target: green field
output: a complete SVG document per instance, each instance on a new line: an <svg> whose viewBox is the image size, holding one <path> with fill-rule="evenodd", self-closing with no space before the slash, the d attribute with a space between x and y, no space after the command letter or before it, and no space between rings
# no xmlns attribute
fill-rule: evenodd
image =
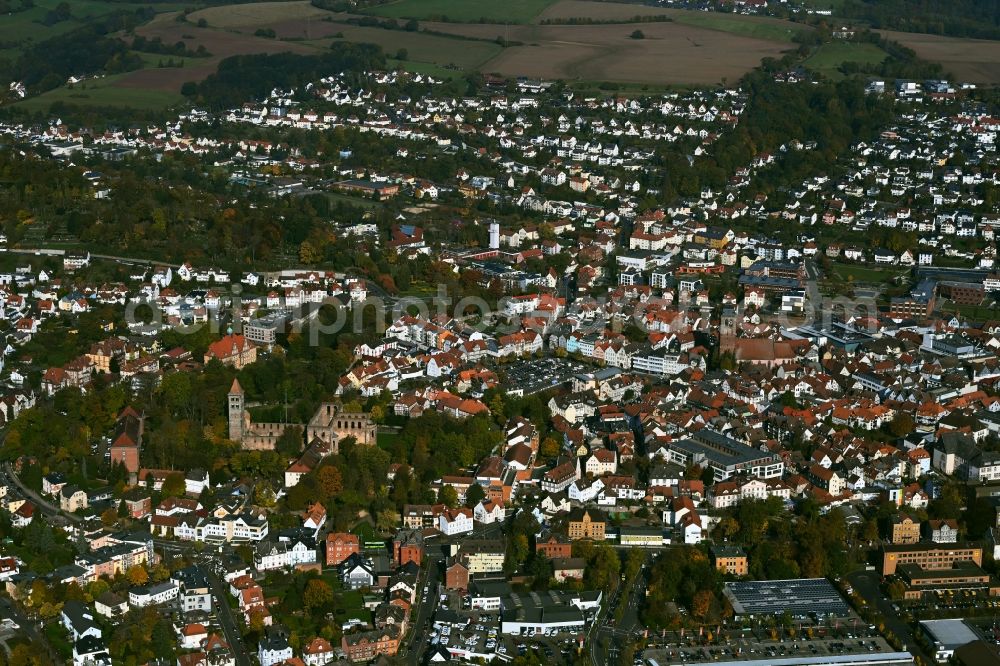
<svg viewBox="0 0 1000 666"><path fill-rule="evenodd" d="M132 11L140 5L104 0L73 0L69 2L72 19L46 26L42 22L48 12L56 7L63 0L34 0L35 6L27 10L5 15L0 22L0 42L6 46L31 41L41 41L70 31L81 26L88 20L119 11ZM173 11L188 6L198 7L200 2L184 3L165 3L152 3L157 12Z"/></svg>
<svg viewBox="0 0 1000 666"><path fill-rule="evenodd" d="M797 33L809 30L804 26L800 27L780 20L771 20L718 12L708 12L677 10L670 13L671 18L678 23L736 34L743 36L773 41L790 42Z"/></svg>
<svg viewBox="0 0 1000 666"><path fill-rule="evenodd" d="M157 110L180 104L184 101L184 97L178 93L137 88L127 88L114 85L124 75L114 75L100 79L90 80L71 86L64 86L18 102L13 107L34 112L47 112L53 103L58 102L83 106L132 108L140 110Z"/></svg>
<svg viewBox="0 0 1000 666"><path fill-rule="evenodd" d="M387 65L394 69L400 68L408 72L431 76L438 80L450 80L460 76L462 72L446 68L432 63L420 62L408 60L397 60L393 58L387 58Z"/></svg>
<svg viewBox="0 0 1000 666"><path fill-rule="evenodd" d="M408 32L350 25L344 25L341 31L343 38L335 38L357 43L372 43L381 46L389 58L394 57L403 48L406 52L406 60L441 66L454 66L464 70L474 70L498 54L503 50L501 46L491 41L455 38L416 32ZM302 44L313 44L325 49L334 41L330 39L298 42Z"/></svg>
<svg viewBox="0 0 1000 666"><path fill-rule="evenodd" d="M162 62L164 65L169 61L173 61L173 66L181 68L204 63L206 58L200 58L176 56L165 55L142 52L131 51L143 61L143 69L150 69L159 67Z"/></svg>
<svg viewBox="0 0 1000 666"><path fill-rule="evenodd" d="M835 11L841 8L844 4L845 0L804 0L803 5L811 9L826 10L833 10Z"/></svg>
<svg viewBox="0 0 1000 666"><path fill-rule="evenodd" d="M684 90L688 86L680 85L664 85L624 82L608 82L584 80L568 82L567 87L571 89L576 93L582 95L607 95L612 93L628 97L661 94L673 91Z"/></svg>
<svg viewBox="0 0 1000 666"><path fill-rule="evenodd" d="M528 23L544 10L554 0L506 0L499 2L492 0L467 0L460 2L453 0L399 0L388 4L372 8L370 13L382 16L396 18L411 18L429 20L445 17L452 21L474 23L484 19L491 22Z"/></svg>
<svg viewBox="0 0 1000 666"><path fill-rule="evenodd" d="M880 64L887 56L886 52L873 44L850 42L832 42L823 45L813 54L805 60L805 66L820 73L830 76L835 76L839 74L838 67L847 62L855 62L861 64Z"/></svg>

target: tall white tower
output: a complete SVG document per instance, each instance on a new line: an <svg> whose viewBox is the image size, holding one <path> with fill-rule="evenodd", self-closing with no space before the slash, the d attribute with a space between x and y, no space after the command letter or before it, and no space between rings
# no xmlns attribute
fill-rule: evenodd
<svg viewBox="0 0 1000 666"><path fill-rule="evenodd" d="M494 221L489 225L489 249L499 249L500 245L500 228L498 222Z"/></svg>

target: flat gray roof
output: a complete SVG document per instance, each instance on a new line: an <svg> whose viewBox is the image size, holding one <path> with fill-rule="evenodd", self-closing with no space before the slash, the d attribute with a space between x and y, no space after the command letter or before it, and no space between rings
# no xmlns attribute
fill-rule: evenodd
<svg viewBox="0 0 1000 666"><path fill-rule="evenodd" d="M961 619L922 620L920 624L923 628L935 641L946 649L955 649L979 639L978 635Z"/></svg>

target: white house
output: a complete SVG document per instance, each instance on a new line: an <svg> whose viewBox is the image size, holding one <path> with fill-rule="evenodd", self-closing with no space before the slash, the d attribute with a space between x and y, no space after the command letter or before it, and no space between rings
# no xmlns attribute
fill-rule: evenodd
<svg viewBox="0 0 1000 666"><path fill-rule="evenodd" d="M474 523L474 516L471 510L464 508L457 509L447 509L439 515L438 524L438 529L444 534L449 536L473 531Z"/></svg>
<svg viewBox="0 0 1000 666"><path fill-rule="evenodd" d="M167 581L163 583L133 588L129 592L129 602L130 606L137 608L163 604L177 598L179 591L179 586L172 581Z"/></svg>
<svg viewBox="0 0 1000 666"><path fill-rule="evenodd" d="M485 499L475 506L474 513L474 517L475 521L485 524L490 524L496 522L502 522L505 518L505 510L503 505L488 499Z"/></svg>

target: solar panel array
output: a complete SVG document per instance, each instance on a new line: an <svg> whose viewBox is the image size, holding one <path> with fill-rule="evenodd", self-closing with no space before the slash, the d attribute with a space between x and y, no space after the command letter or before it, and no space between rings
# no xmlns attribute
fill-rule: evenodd
<svg viewBox="0 0 1000 666"><path fill-rule="evenodd" d="M746 581L726 583L725 593L732 603L735 613L739 615L746 614L779 615L787 611L796 616L804 616L813 614L822 615L846 616L850 613L848 605L829 581L822 578L816 579L799 579L775 581Z"/></svg>

